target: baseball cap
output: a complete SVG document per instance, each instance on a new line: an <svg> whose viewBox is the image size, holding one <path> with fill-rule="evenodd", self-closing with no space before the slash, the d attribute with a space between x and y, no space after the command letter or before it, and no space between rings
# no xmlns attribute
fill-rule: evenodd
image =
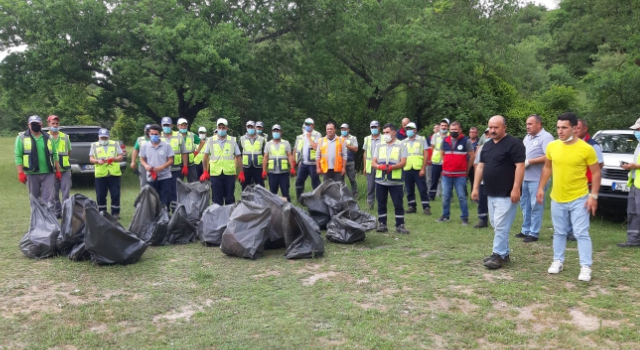
<svg viewBox="0 0 640 350"><path fill-rule="evenodd" d="M173 120L169 117L163 117L161 120L161 125L169 125L173 124L172 121Z"/></svg>
<svg viewBox="0 0 640 350"><path fill-rule="evenodd" d="M257 121L255 125L257 127L264 127L264 125L262 121Z"/></svg>
<svg viewBox="0 0 640 350"><path fill-rule="evenodd" d="M247 122L246 125L247 126L255 126L255 125L254 121L251 121L251 120Z"/></svg>
<svg viewBox="0 0 640 350"><path fill-rule="evenodd" d="M408 128L417 129L416 124L412 122L411 122L407 124L405 128Z"/></svg>
<svg viewBox="0 0 640 350"><path fill-rule="evenodd" d="M374 121L370 122L370 127L379 127L379 122L377 121Z"/></svg>
<svg viewBox="0 0 640 350"><path fill-rule="evenodd" d="M342 128L349 128L349 125L345 123L344 123L339 127Z"/></svg>
<svg viewBox="0 0 640 350"><path fill-rule="evenodd" d="M218 125L222 124L226 126L228 126L228 121L224 118L219 118L217 121L216 125Z"/></svg>
<svg viewBox="0 0 640 350"><path fill-rule="evenodd" d="M636 120L635 124L630 127L630 129L640 129L640 118Z"/></svg>
<svg viewBox="0 0 640 350"><path fill-rule="evenodd" d="M304 122L306 124L314 124L314 120L311 118L306 118Z"/></svg>
<svg viewBox="0 0 640 350"><path fill-rule="evenodd" d="M105 128L101 128L98 133L98 136L101 137L109 137L109 130Z"/></svg>
<svg viewBox="0 0 640 350"><path fill-rule="evenodd" d="M180 118L179 120L178 118L177 125L186 124L189 122L184 118Z"/></svg>
<svg viewBox="0 0 640 350"><path fill-rule="evenodd" d="M448 124L450 124L450 120L448 118L444 118L440 121L443 122L443 121L446 122Z"/></svg>
<svg viewBox="0 0 640 350"><path fill-rule="evenodd" d="M59 117L55 115L50 115L47 119L47 121L50 121L56 119L59 121Z"/></svg>
<svg viewBox="0 0 640 350"><path fill-rule="evenodd" d="M144 131L146 131L150 130L151 124L146 124L144 128Z"/></svg>
<svg viewBox="0 0 640 350"><path fill-rule="evenodd" d="M491 130L487 127L484 132L485 132L485 133L490 131ZM639 122L640 120L640 119L638 120Z"/></svg>
<svg viewBox="0 0 640 350"><path fill-rule="evenodd" d="M281 130L281 128L279 124L274 124L276 125L273 125L271 130Z"/></svg>
<svg viewBox="0 0 640 350"><path fill-rule="evenodd" d="M200 126L198 129L198 132L206 132L207 130L204 126Z"/></svg>
<svg viewBox="0 0 640 350"><path fill-rule="evenodd" d="M35 115L28 117L28 123L42 123L42 121L40 117L36 115Z"/></svg>

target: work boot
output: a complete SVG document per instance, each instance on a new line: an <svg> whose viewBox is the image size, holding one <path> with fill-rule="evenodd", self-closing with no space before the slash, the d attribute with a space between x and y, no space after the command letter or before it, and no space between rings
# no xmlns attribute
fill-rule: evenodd
<svg viewBox="0 0 640 350"><path fill-rule="evenodd" d="M410 206L405 212L406 213L416 213L417 211L416 207L414 207Z"/></svg>
<svg viewBox="0 0 640 350"><path fill-rule="evenodd" d="M481 220L479 220L478 223L475 224L473 228L479 229L480 228L484 228L488 227L488 225L487 221Z"/></svg>
<svg viewBox="0 0 640 350"><path fill-rule="evenodd" d="M380 233L384 233L388 232L388 229L386 225L381 223L379 223L376 231Z"/></svg>
<svg viewBox="0 0 640 350"><path fill-rule="evenodd" d="M430 208L431 207L426 207L425 209L424 207L423 213L426 215L432 215Z"/></svg>
<svg viewBox="0 0 640 350"><path fill-rule="evenodd" d="M404 226L406 225L402 224L396 227L396 232L402 234L408 234L411 232Z"/></svg>

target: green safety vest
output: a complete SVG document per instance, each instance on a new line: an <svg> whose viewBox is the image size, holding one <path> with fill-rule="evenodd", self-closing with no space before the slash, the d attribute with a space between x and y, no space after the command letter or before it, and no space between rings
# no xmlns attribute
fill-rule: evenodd
<svg viewBox="0 0 640 350"><path fill-rule="evenodd" d="M378 164L391 165L398 164L401 160L401 152L404 145L401 141L396 140L392 145L383 144L379 145L378 150L378 154L377 158ZM375 176L376 180L385 180L389 182L398 183L403 183L403 169L393 169L390 175L386 172L378 169ZM387 152L387 147L391 147L391 151Z"/></svg>
<svg viewBox="0 0 640 350"><path fill-rule="evenodd" d="M628 174L628 181L627 186L630 187L633 185L638 189L640 189L640 170L638 169L633 169L635 170L631 170ZM636 163L640 163L640 153L637 158L633 161ZM632 176L632 173L635 177L635 180ZM640 145L637 146L640 147Z"/></svg>
<svg viewBox="0 0 640 350"><path fill-rule="evenodd" d="M372 145L372 135L365 137L364 142L364 146L363 144L366 154L366 162L365 167L366 165L367 172L370 172L372 167L373 152ZM380 135L377 140L381 142Z"/></svg>
<svg viewBox="0 0 640 350"><path fill-rule="evenodd" d="M236 144L234 139L227 140L224 144L223 149L217 139L210 138L208 142L208 148L210 153L209 162L209 171L212 176L218 176L222 174L227 175L236 175L235 157L234 152L235 152Z"/></svg>
<svg viewBox="0 0 640 350"><path fill-rule="evenodd" d="M267 168L269 172L274 173L278 173L285 172L289 170L289 161L286 152L288 141L283 140L279 142L279 146L280 147L276 148L276 143L273 141L268 142L266 147L269 158Z"/></svg>
<svg viewBox="0 0 640 350"><path fill-rule="evenodd" d="M161 140L168 143L171 147L175 154L174 159L174 163L172 167L173 168L181 167L182 164L181 149L182 142L184 142L184 140L180 134L176 131L172 131L171 137L161 136Z"/></svg>
<svg viewBox="0 0 640 350"><path fill-rule="evenodd" d="M52 140L56 144L56 148L58 155L59 159L59 163L61 171L67 171L71 169L69 158L70 141L68 136L62 132L58 132L58 139L56 140L50 135Z"/></svg>
<svg viewBox="0 0 640 350"><path fill-rule="evenodd" d="M106 151L105 150L105 146L100 145L99 142L94 142L92 145L93 151L94 149L93 157L98 160L102 159L105 160L117 157L117 149L120 145L115 141L109 140ZM101 178L109 176L120 176L122 175L119 162L114 162L111 164L95 164L94 173L96 178Z"/></svg>
<svg viewBox="0 0 640 350"><path fill-rule="evenodd" d="M261 168L263 161L263 150L265 139L260 136L254 138L250 138L245 135L240 138L242 149L242 153L243 167L248 168L252 167L257 168Z"/></svg>
<svg viewBox="0 0 640 350"><path fill-rule="evenodd" d="M32 142L33 138L25 136L24 132L19 133L19 137L23 145L23 171L28 172L35 171L38 164L38 159L34 157L34 152L33 154L32 149L36 147ZM50 137L46 136L43 132L43 137L45 138L46 144L45 152L49 151L45 156L47 159L52 171L54 170L53 149L53 144Z"/></svg>
<svg viewBox="0 0 640 350"><path fill-rule="evenodd" d="M407 139L403 140L408 153L407 162L404 168L405 171L410 170L420 170L423 168L424 156L424 147L423 149L424 141L424 137L417 135L414 140Z"/></svg>

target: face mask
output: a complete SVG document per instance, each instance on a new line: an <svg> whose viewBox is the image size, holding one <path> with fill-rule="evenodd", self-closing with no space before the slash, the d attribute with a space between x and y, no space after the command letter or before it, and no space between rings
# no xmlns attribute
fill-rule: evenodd
<svg viewBox="0 0 640 350"><path fill-rule="evenodd" d="M387 143L391 142L392 138L393 137L389 134L385 134L383 137L385 143Z"/></svg>
<svg viewBox="0 0 640 350"><path fill-rule="evenodd" d="M171 127L165 126L163 128L163 132L166 134L170 134L171 132Z"/></svg>
<svg viewBox="0 0 640 350"><path fill-rule="evenodd" d="M40 132L41 130L41 125L37 123L33 123L29 126L31 126L31 130L34 132Z"/></svg>
<svg viewBox="0 0 640 350"><path fill-rule="evenodd" d="M371 130L371 134L373 135L377 135L379 134L379 130L376 128L372 129Z"/></svg>
<svg viewBox="0 0 640 350"><path fill-rule="evenodd" d="M446 134L448 130L446 129L440 129L440 133L442 134Z"/></svg>
<svg viewBox="0 0 640 350"><path fill-rule="evenodd" d="M199 133L199 137L202 139L206 138L206 133Z"/></svg>
<svg viewBox="0 0 640 350"><path fill-rule="evenodd" d="M247 133L250 135L254 135L256 131L255 129L247 129Z"/></svg>
<svg viewBox="0 0 640 350"><path fill-rule="evenodd" d="M571 136L566 140L560 140L563 142L567 143L573 140L573 135Z"/></svg>
<svg viewBox="0 0 640 350"><path fill-rule="evenodd" d="M107 146L109 144L109 140L99 140L99 144L103 146Z"/></svg>
<svg viewBox="0 0 640 350"><path fill-rule="evenodd" d="M310 125L306 125L305 127L304 125L304 130L307 132L311 132L312 129Z"/></svg>
<svg viewBox="0 0 640 350"><path fill-rule="evenodd" d="M348 131L341 131L341 135L344 137L346 137L348 135Z"/></svg>
<svg viewBox="0 0 640 350"><path fill-rule="evenodd" d="M50 131L53 132L58 132L59 130L59 128L55 127L50 127Z"/></svg>
<svg viewBox="0 0 640 350"><path fill-rule="evenodd" d="M640 131L634 131L634 135L636 138L636 139L640 141Z"/></svg>
<svg viewBox="0 0 640 350"><path fill-rule="evenodd" d="M179 132L183 134L186 134L188 131L188 129L179 129Z"/></svg>
<svg viewBox="0 0 640 350"><path fill-rule="evenodd" d="M459 135L460 137L459 132L450 132L450 136L455 139L459 137Z"/></svg>
<svg viewBox="0 0 640 350"><path fill-rule="evenodd" d="M218 135L221 137L225 137L227 135L227 131L225 130L218 130Z"/></svg>
<svg viewBox="0 0 640 350"><path fill-rule="evenodd" d="M160 136L158 135L150 135L150 141L153 143L159 143L160 141Z"/></svg>
<svg viewBox="0 0 640 350"><path fill-rule="evenodd" d="M415 131L413 130L407 130L406 133L409 138L413 137L415 135Z"/></svg>
<svg viewBox="0 0 640 350"><path fill-rule="evenodd" d="M280 134L279 132L272 132L272 137L275 139L279 139L281 135Z"/></svg>
<svg viewBox="0 0 640 350"><path fill-rule="evenodd" d="M256 131L258 135L262 135L263 134L263 130L259 129L256 129Z"/></svg>

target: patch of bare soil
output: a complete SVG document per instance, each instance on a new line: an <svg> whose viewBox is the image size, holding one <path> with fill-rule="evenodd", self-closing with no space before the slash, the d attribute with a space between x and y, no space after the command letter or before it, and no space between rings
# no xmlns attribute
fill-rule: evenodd
<svg viewBox="0 0 640 350"><path fill-rule="evenodd" d="M466 314L473 312L479 308L478 306L465 299L453 298L437 297L435 301L428 302L428 309L438 312L448 312L457 309L461 311Z"/></svg>
<svg viewBox="0 0 640 350"><path fill-rule="evenodd" d="M281 276L281 271L275 270L269 270L264 273L252 276L252 277L257 278L261 278L270 277L272 276L277 277Z"/></svg>
<svg viewBox="0 0 640 350"><path fill-rule="evenodd" d="M206 299L203 303L199 304L190 304L184 305L176 309L171 310L163 314L158 315L154 316L152 320L154 324L169 323L173 323L180 320L188 320L195 314L204 310L205 307L209 307L217 302L222 301L230 301L230 298L222 298L218 300Z"/></svg>
<svg viewBox="0 0 640 350"><path fill-rule="evenodd" d="M310 286L314 285L317 281L322 280L327 280L331 277L334 277L338 275L336 272L330 271L328 272L318 273L304 279L303 280L302 284L305 286Z"/></svg>

